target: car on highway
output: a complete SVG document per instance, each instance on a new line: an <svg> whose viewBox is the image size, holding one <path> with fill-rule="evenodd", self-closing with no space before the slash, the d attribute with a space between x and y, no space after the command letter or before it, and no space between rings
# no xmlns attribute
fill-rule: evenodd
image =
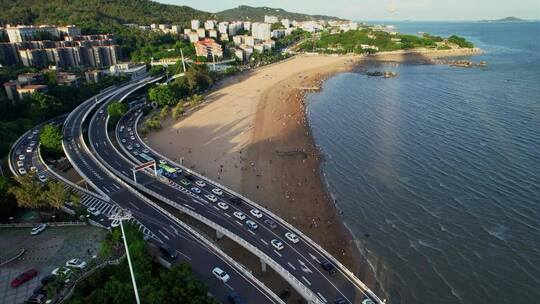
<svg viewBox="0 0 540 304"><path fill-rule="evenodd" d="M65 265L66 265L66 267L81 269L84 269L87 265L88 264L84 261L79 259L71 259L67 261Z"/></svg>
<svg viewBox="0 0 540 304"><path fill-rule="evenodd" d="M19 170L18 170L21 175L23 175L27 173L26 169L24 168L19 168Z"/></svg>
<svg viewBox="0 0 540 304"><path fill-rule="evenodd" d="M223 210L227 210L229 207L229 205L223 202L218 202L217 204L219 208Z"/></svg>
<svg viewBox="0 0 540 304"><path fill-rule="evenodd" d="M162 159L161 159L160 158L159 163L164 165L168 163L164 160Z"/></svg>
<svg viewBox="0 0 540 304"><path fill-rule="evenodd" d="M134 136L130 136L130 138L132 141L136 139L135 138Z"/></svg>
<svg viewBox="0 0 540 304"><path fill-rule="evenodd" d="M37 167L33 166L31 166L30 169L30 171L35 173L36 171L37 173Z"/></svg>
<svg viewBox="0 0 540 304"><path fill-rule="evenodd" d="M170 247L169 247L165 245L161 245L160 247L160 251L168 258L172 259L176 259L178 256L178 252Z"/></svg>
<svg viewBox="0 0 540 304"><path fill-rule="evenodd" d="M240 205L242 203L242 199L238 198L240 197L233 196L228 200L232 203L236 205Z"/></svg>
<svg viewBox="0 0 540 304"><path fill-rule="evenodd" d="M29 281L38 275L38 270L34 269L30 269L20 274L15 278L11 281L11 286L14 288L16 288L28 281Z"/></svg>
<svg viewBox="0 0 540 304"><path fill-rule="evenodd" d="M365 304L375 304L375 302L369 298L366 298L360 303Z"/></svg>
<svg viewBox="0 0 540 304"><path fill-rule="evenodd" d="M271 243L271 245L279 251L283 249L284 247L283 243L280 241L276 239L272 239L270 243Z"/></svg>
<svg viewBox="0 0 540 304"><path fill-rule="evenodd" d="M138 148L140 148L140 144L139 143L135 143L135 146Z"/></svg>
<svg viewBox="0 0 540 304"><path fill-rule="evenodd" d="M201 192L201 190L200 189L196 187L192 187L191 190L192 192L196 194L200 194Z"/></svg>
<svg viewBox="0 0 540 304"><path fill-rule="evenodd" d="M212 270L212 274L218 279L224 283L226 283L228 280L229 282L230 277L225 271L218 267L216 267Z"/></svg>
<svg viewBox="0 0 540 304"><path fill-rule="evenodd" d="M242 221L246 218L245 214L244 214L240 211L235 211L233 214L236 218Z"/></svg>
<svg viewBox="0 0 540 304"><path fill-rule="evenodd" d="M245 304L246 302L244 300L237 292L233 291L227 297L227 302L230 304Z"/></svg>
<svg viewBox="0 0 540 304"><path fill-rule="evenodd" d="M103 108L102 110L101 108L99 111L99 114L103 114L104 112Z"/></svg>
<svg viewBox="0 0 540 304"><path fill-rule="evenodd" d="M346 304L348 303L344 298L340 297L338 297L334 302L334 304Z"/></svg>
<svg viewBox="0 0 540 304"><path fill-rule="evenodd" d="M39 130L38 129L34 129L32 132L32 134L36 135L38 132L39 134Z"/></svg>
<svg viewBox="0 0 540 304"><path fill-rule="evenodd" d="M130 145L128 145L127 148L128 150L132 150L134 148Z"/></svg>
<svg viewBox="0 0 540 304"><path fill-rule="evenodd" d="M31 235L37 235L39 234L47 228L47 225L43 223L41 223L35 226L31 229Z"/></svg>
<svg viewBox="0 0 540 304"><path fill-rule="evenodd" d="M195 183L196 185L202 188L203 188L207 185L206 184L205 182L201 180L197 180Z"/></svg>
<svg viewBox="0 0 540 304"><path fill-rule="evenodd" d="M321 267L331 275L334 275L336 272L336 267L330 262L326 260L324 260L320 262Z"/></svg>
<svg viewBox="0 0 540 304"><path fill-rule="evenodd" d="M126 143L126 139L124 138L122 138L121 141L122 143Z"/></svg>
<svg viewBox="0 0 540 304"><path fill-rule="evenodd" d="M205 195L206 198L212 202L216 202L218 200L216 196L212 194L207 194L209 195Z"/></svg>
<svg viewBox="0 0 540 304"><path fill-rule="evenodd" d="M285 233L286 238L289 240L294 243L298 243L299 241L299 239L297 235L291 232L286 232L288 233Z"/></svg>
<svg viewBox="0 0 540 304"><path fill-rule="evenodd" d="M257 223L253 222L255 221L247 220L245 223L248 228L252 230L256 230L258 227Z"/></svg>
<svg viewBox="0 0 540 304"><path fill-rule="evenodd" d="M32 134L28 136L27 137L28 141L29 140L33 139L33 135Z"/></svg>
<svg viewBox="0 0 540 304"><path fill-rule="evenodd" d="M214 188L213 190L212 188L212 192L217 195L221 196L223 194L222 190L218 188Z"/></svg>
<svg viewBox="0 0 540 304"><path fill-rule="evenodd" d="M98 216L102 213L94 207L89 207L87 210L87 212L93 215L94 216Z"/></svg>
<svg viewBox="0 0 540 304"><path fill-rule="evenodd" d="M32 148L31 146L30 146L26 148L26 153L31 153L33 149Z"/></svg>
<svg viewBox="0 0 540 304"><path fill-rule="evenodd" d="M142 149L143 153L147 154L147 153L151 152L147 149L143 149L143 151Z"/></svg>
<svg viewBox="0 0 540 304"><path fill-rule="evenodd" d="M139 152L136 150L135 149L132 153L136 156L139 155Z"/></svg>
<svg viewBox="0 0 540 304"><path fill-rule="evenodd" d="M250 213L257 218L262 218L263 214L257 209L253 209L249 211L251 212Z"/></svg>
<svg viewBox="0 0 540 304"><path fill-rule="evenodd" d="M180 183L185 186L187 186L192 185L190 184L192 183L187 180L183 179L179 181L181 182Z"/></svg>
<svg viewBox="0 0 540 304"><path fill-rule="evenodd" d="M133 128L129 127L126 129L130 132L133 130L131 129Z"/></svg>
<svg viewBox="0 0 540 304"><path fill-rule="evenodd" d="M22 167L24 164L24 162L19 160L18 162L17 160L17 165L18 167Z"/></svg>
<svg viewBox="0 0 540 304"><path fill-rule="evenodd" d="M19 155L23 152L19 149L18 149L15 151L16 155Z"/></svg>
<svg viewBox="0 0 540 304"><path fill-rule="evenodd" d="M29 145L32 147L34 147L36 145L36 141L31 141Z"/></svg>
<svg viewBox="0 0 540 304"><path fill-rule="evenodd" d="M71 269L70 269L66 267L57 267L59 268L55 268L51 273L52 275L57 276L62 275L66 277L68 277L71 273Z"/></svg>
<svg viewBox="0 0 540 304"><path fill-rule="evenodd" d="M186 172L184 175L186 179L187 179L191 181L195 180L195 177L192 175Z"/></svg>
<svg viewBox="0 0 540 304"><path fill-rule="evenodd" d="M24 154L20 154L18 158L20 160L24 160L25 159L25 155Z"/></svg>
<svg viewBox="0 0 540 304"><path fill-rule="evenodd" d="M271 219L267 219L263 221L265 222L264 223L272 229L276 229L277 228L277 224L272 220Z"/></svg>

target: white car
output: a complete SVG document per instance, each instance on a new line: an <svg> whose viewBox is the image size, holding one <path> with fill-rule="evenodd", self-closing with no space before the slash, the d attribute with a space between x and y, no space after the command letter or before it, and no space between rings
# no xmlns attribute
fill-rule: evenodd
<svg viewBox="0 0 540 304"><path fill-rule="evenodd" d="M216 202L218 200L216 196L211 194L207 194L209 195L205 195L206 198L212 202Z"/></svg>
<svg viewBox="0 0 540 304"><path fill-rule="evenodd" d="M26 153L31 153L32 152L32 148L30 145L28 148L27 146Z"/></svg>
<svg viewBox="0 0 540 304"><path fill-rule="evenodd" d="M20 154L22 155L19 155L18 159L20 160L24 160L25 159L25 155L24 154Z"/></svg>
<svg viewBox="0 0 540 304"><path fill-rule="evenodd" d="M24 164L24 162L22 161L17 161L17 165L18 167L22 167Z"/></svg>
<svg viewBox="0 0 540 304"><path fill-rule="evenodd" d="M114 228L120 226L120 221L116 219L112 221L110 225L111 228Z"/></svg>
<svg viewBox="0 0 540 304"><path fill-rule="evenodd" d="M39 181L43 183L47 181L48 179L48 177L44 174L39 174L38 177Z"/></svg>
<svg viewBox="0 0 540 304"><path fill-rule="evenodd" d="M134 148L130 145L128 145L127 148L128 150L132 150Z"/></svg>
<svg viewBox="0 0 540 304"><path fill-rule="evenodd" d="M368 298L366 299L365 299L360 303L365 304L375 304L375 302Z"/></svg>
<svg viewBox="0 0 540 304"><path fill-rule="evenodd" d="M83 269L87 266L87 263L85 261L78 259L70 259L72 260L68 260L65 265L66 265L66 267L74 268Z"/></svg>
<svg viewBox="0 0 540 304"><path fill-rule="evenodd" d="M225 271L218 267L216 267L212 270L212 274L218 279L224 283L226 283L228 280L229 282L230 277Z"/></svg>
<svg viewBox="0 0 540 304"><path fill-rule="evenodd" d="M286 232L288 233L285 233L286 238L290 240L290 241L294 243L298 243L299 241L299 240L298 236L291 232Z"/></svg>
<svg viewBox="0 0 540 304"><path fill-rule="evenodd" d="M217 195L221 196L223 194L222 190L218 188L214 188L213 190L212 188L212 192Z"/></svg>
<svg viewBox="0 0 540 304"><path fill-rule="evenodd" d="M135 137L134 136L130 136L131 141L132 140L135 140Z"/></svg>
<svg viewBox="0 0 540 304"><path fill-rule="evenodd" d="M94 207L91 207L87 209L88 212L94 216L98 216L102 213L99 211Z"/></svg>
<svg viewBox="0 0 540 304"><path fill-rule="evenodd" d="M66 267L58 267L60 268L55 268L51 273L51 274L56 276L60 275L69 276L69 275L71 271L72 270Z"/></svg>
<svg viewBox="0 0 540 304"><path fill-rule="evenodd" d="M227 210L229 208L228 204L227 204L223 202L220 202L216 205L219 205L217 206L223 210Z"/></svg>
<svg viewBox="0 0 540 304"><path fill-rule="evenodd" d="M37 172L37 167L33 166L31 168L30 166L30 171L33 172Z"/></svg>
<svg viewBox="0 0 540 304"><path fill-rule="evenodd" d="M99 113L102 114L104 113L104 110L102 109L100 109Z"/></svg>
<svg viewBox="0 0 540 304"><path fill-rule="evenodd" d="M132 131L132 128L130 127L127 128L128 131Z"/></svg>
<svg viewBox="0 0 540 304"><path fill-rule="evenodd" d="M32 147L34 147L36 145L36 141L31 141L29 145Z"/></svg>
<svg viewBox="0 0 540 304"><path fill-rule="evenodd" d="M27 173L26 169L22 168L18 168L20 169L18 170L21 175L23 175Z"/></svg>
<svg viewBox="0 0 540 304"><path fill-rule="evenodd" d="M195 183L196 185L202 188L204 188L206 185L206 183L201 180L197 180Z"/></svg>
<svg viewBox="0 0 540 304"><path fill-rule="evenodd" d="M232 214L238 219L242 221L247 217L240 211L237 211Z"/></svg>
<svg viewBox="0 0 540 304"><path fill-rule="evenodd" d="M143 149L143 153L149 153L149 150L147 149Z"/></svg>
<svg viewBox="0 0 540 304"><path fill-rule="evenodd" d="M38 131L40 130L36 129L32 131L32 135L33 133L34 135L40 132Z"/></svg>
<svg viewBox="0 0 540 304"><path fill-rule="evenodd" d="M121 141L122 143L126 143L126 139L124 138L122 138Z"/></svg>
<svg viewBox="0 0 540 304"><path fill-rule="evenodd" d="M264 215L257 209L252 209L250 212L251 214L257 218L260 218Z"/></svg>
<svg viewBox="0 0 540 304"><path fill-rule="evenodd" d="M258 224L253 221L249 220L248 219L245 223L248 228L252 230L256 230L258 228Z"/></svg>
<svg viewBox="0 0 540 304"><path fill-rule="evenodd" d="M31 233L31 235L37 235L39 234L46 229L47 225L43 223L41 223L32 228Z"/></svg>
<svg viewBox="0 0 540 304"><path fill-rule="evenodd" d="M135 143L135 146L138 148L140 148L140 144L139 143Z"/></svg>
<svg viewBox="0 0 540 304"><path fill-rule="evenodd" d="M280 241L276 239L272 239L270 243L271 243L273 247L277 249L279 251L281 251L284 247L283 243Z"/></svg>

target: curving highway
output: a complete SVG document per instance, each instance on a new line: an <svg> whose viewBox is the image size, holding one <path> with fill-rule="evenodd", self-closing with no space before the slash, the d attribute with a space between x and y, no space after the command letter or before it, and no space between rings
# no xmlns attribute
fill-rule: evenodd
<svg viewBox="0 0 540 304"><path fill-rule="evenodd" d="M106 92L86 101L73 111L66 119L63 130L64 136L63 146L66 155L75 168L102 196L107 196L109 203L94 197L90 199L83 198L83 204L105 210L101 216L108 214L112 215L118 210L129 210L133 217L132 219L151 240L159 245L165 244L177 252L178 257L170 262L187 262L191 264L195 274L207 283L212 294L223 303L231 292L235 291L250 303L283 303L278 297L238 264L195 231L154 204L117 179L101 165L96 160L88 148L84 139L83 124L90 111L99 103L112 98L117 98L139 86L155 80L150 78L144 78ZM216 265L230 274L233 279L226 283L219 281L213 276L211 271Z"/></svg>
<svg viewBox="0 0 540 304"><path fill-rule="evenodd" d="M115 134L115 139L122 149L117 150L110 140L107 130L107 116L104 110L108 103L104 103L91 121L88 129L90 142L95 153L109 166L120 173L120 177L134 187L192 216L229 237L253 253L275 270L309 301L324 303L340 300L344 303L361 303L368 298L378 302L382 302L355 277L327 253L298 231L275 215L226 188L170 161L166 160L169 165L178 168L182 168L183 172L174 178L157 177L144 172L137 173L137 184L133 179L131 168L144 161L139 154L143 152L157 161L166 159L154 151L143 142L137 132L137 123L142 113L136 109L132 109L118 123ZM321 263L326 261L335 266L335 274L322 268ZM291 241L285 235L293 231L298 237L298 242ZM257 223L258 229L251 229L246 226L247 219ZM271 244L276 239L284 246L280 250ZM204 187L196 185L196 181L201 181ZM219 189L219 196L212 189ZM190 189L196 186L200 191ZM244 216L237 216L240 211ZM216 203L211 195L217 198ZM259 211L252 213L253 208Z"/></svg>
<svg viewBox="0 0 540 304"><path fill-rule="evenodd" d="M144 143L137 132L138 122L143 115L140 106L136 106L120 119L111 138L107 129L109 118L105 109L110 102L124 99L134 92L151 83L158 81L160 77L143 77L120 86L108 89L81 104L65 118L62 143L66 156L76 170L93 188L96 193L84 189L66 180L47 167L40 157L38 139L41 125L25 133L13 146L9 156L11 169L16 176L36 169L41 179L55 178L82 194L82 205L101 211L93 220L106 225L114 224L109 218L122 210L128 210L132 215L132 220L153 243L171 248L179 256L171 262L185 261L191 264L197 276L207 283L212 294L224 302L232 291L238 292L248 303L283 303L278 297L241 265L200 234L162 208L156 201L169 205L215 229L221 235L226 236L260 258L262 264L271 267L310 303L383 303L373 292L333 257L301 232L277 216L241 195L182 166L160 155ZM132 168L152 158L161 167L157 177L148 171L138 171L134 180ZM232 276L226 284L214 278L211 271L217 265ZM63 117L52 121L60 125ZM177 173L166 174L166 168Z"/></svg>

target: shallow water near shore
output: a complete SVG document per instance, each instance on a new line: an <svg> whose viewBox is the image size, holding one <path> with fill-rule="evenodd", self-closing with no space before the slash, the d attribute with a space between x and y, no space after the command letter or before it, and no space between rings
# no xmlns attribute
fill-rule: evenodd
<svg viewBox="0 0 540 304"><path fill-rule="evenodd" d="M390 303L535 303L540 297L540 84L540 22L495 24L473 23L407 23L395 24L399 31L413 33L423 31L438 35L458 34L466 37L486 51L485 55L471 57L473 61L487 60L488 68L462 68L439 65L383 65L374 69L397 72L398 77L387 79L356 73L337 74L324 82L322 91L308 95L307 109L309 122L316 142L325 158L322 168L326 183L358 245L384 287L384 292Z"/></svg>

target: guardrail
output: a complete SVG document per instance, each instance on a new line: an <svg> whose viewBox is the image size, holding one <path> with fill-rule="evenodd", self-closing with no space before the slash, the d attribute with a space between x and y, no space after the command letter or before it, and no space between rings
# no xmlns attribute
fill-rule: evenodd
<svg viewBox="0 0 540 304"><path fill-rule="evenodd" d="M136 183L116 170L105 161L97 153L97 157L118 176L130 184L155 197L176 209L196 219L226 236L248 250L253 254L258 257L277 272L300 294L308 301L311 303L322 303L320 299L308 288L287 270L259 249L227 229L207 219L203 216L167 198L166 198L141 184ZM116 150L107 133L106 134L107 140L111 146ZM163 212L169 213L162 208L156 205ZM108 126L109 117L107 115L106 124ZM128 161L122 154L118 153L120 156ZM89 140L94 150L93 141ZM188 190L185 194L192 195ZM193 198L200 200L197 196L193 196Z"/></svg>
<svg viewBox="0 0 540 304"><path fill-rule="evenodd" d="M220 256L226 260L231 265L232 265L246 277L256 284L277 303L285 304L282 300L263 283L259 280L241 264L237 262L229 256L213 243L211 242L198 232L155 203L139 192L133 189L124 179L130 181L130 179L124 176L102 159L99 154L94 155L90 150L84 141L81 133L81 142L83 147L90 156L90 157L94 159L98 166L112 178L127 189L128 189L143 201L160 211L192 234L195 238L197 240L210 248ZM106 131L108 143L114 148L114 146L110 140ZM108 125L109 118L108 114L105 125ZM93 142L90 137L89 140L94 150ZM317 301L312 303L321 303L317 297ZM136 184L138 188L140 188L140 184ZM87 114L92 110L90 109L86 114ZM186 208L186 211L192 211Z"/></svg>
<svg viewBox="0 0 540 304"><path fill-rule="evenodd" d="M143 146L151 151L156 155L160 155L163 159L177 167L179 167L193 175L197 176L200 179L217 186L240 198L247 202L253 207L265 212L265 213L302 238L312 247L323 255L338 267L341 272L348 278L361 290L369 295L374 300L381 304L386 303L380 299L359 279L339 261L319 245L295 227L270 211L231 189L200 174L178 163L159 153L145 143L139 135L137 126L142 114L136 118L134 125L134 132Z"/></svg>

